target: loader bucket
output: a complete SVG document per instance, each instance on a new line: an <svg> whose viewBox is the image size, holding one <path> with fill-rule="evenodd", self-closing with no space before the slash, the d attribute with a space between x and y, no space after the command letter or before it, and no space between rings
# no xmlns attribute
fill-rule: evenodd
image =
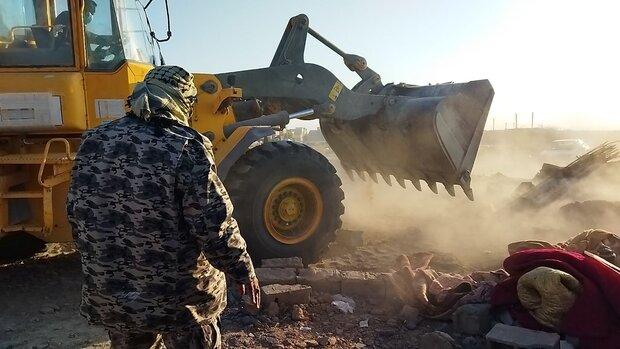
<svg viewBox="0 0 620 349"><path fill-rule="evenodd" d="M376 182L378 175L391 185L392 177L405 188L405 180L410 180L419 191L421 181L425 181L431 190L437 194L437 182L443 184L447 191L454 197L454 185L461 186L468 198L473 201L473 194L470 184L470 176L494 92L489 80L480 80L466 83L434 85L430 86L388 85L377 94L385 95L384 105L377 113L353 118L339 118L337 109L332 118L321 118L321 129L327 141L350 176L355 172L364 179L367 175Z"/></svg>

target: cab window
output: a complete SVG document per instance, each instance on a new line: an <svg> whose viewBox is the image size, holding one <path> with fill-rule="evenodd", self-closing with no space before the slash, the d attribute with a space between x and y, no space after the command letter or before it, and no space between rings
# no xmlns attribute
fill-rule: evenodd
<svg viewBox="0 0 620 349"><path fill-rule="evenodd" d="M87 0L85 4L84 17L86 29L85 33L87 46L88 68L92 70L115 70L126 59L155 65L155 58L152 40L146 28L142 8L138 6L139 2L132 0Z"/></svg>
<svg viewBox="0 0 620 349"><path fill-rule="evenodd" d="M83 13L85 26L85 35L87 59L87 65L90 70L115 70L125 59L120 32L117 24L116 15L116 9L112 0L86 0Z"/></svg>
<svg viewBox="0 0 620 349"><path fill-rule="evenodd" d="M131 60L155 65L156 63L153 45L153 41L146 28L146 21L144 17L144 11L135 0L116 0L118 10L117 13L121 35L123 42L125 57Z"/></svg>
<svg viewBox="0 0 620 349"><path fill-rule="evenodd" d="M0 4L0 67L53 67L74 66L74 59L71 32L71 18L67 0L12 0L8 1L2 0Z"/></svg>

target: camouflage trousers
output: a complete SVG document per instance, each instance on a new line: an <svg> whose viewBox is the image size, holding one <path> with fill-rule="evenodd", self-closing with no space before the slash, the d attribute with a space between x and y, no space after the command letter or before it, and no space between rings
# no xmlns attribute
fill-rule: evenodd
<svg viewBox="0 0 620 349"><path fill-rule="evenodd" d="M157 349L161 348L172 349L221 349L221 336L219 327L219 323L210 323L202 325L198 324L193 328L187 331L158 333L144 332L120 332L113 330L108 331L111 342L111 349Z"/></svg>

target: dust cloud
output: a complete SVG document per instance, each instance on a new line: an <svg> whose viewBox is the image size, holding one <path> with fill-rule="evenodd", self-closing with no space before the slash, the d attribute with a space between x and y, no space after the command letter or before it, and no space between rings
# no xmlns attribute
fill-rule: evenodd
<svg viewBox="0 0 620 349"><path fill-rule="evenodd" d="M542 240L555 243L564 241L586 229L599 228L617 232L620 228L620 203L615 203L620 192L620 174L618 163L610 164L587 178L573 185L563 198L542 209L522 211L511 209L510 205L516 196L515 190L521 182L532 180L546 159L540 155L537 135L511 137L495 140L487 135L483 141L472 178L472 186L476 197L474 202L469 201L458 187L456 197L452 197L438 184L439 194L435 194L422 182L422 192L418 192L409 181L405 190L397 184L389 186L383 182L376 184L369 179L363 181L356 176L352 181L343 170L338 169L346 196L343 229L364 230L367 241L388 241L390 245L405 253L428 251L451 254L469 269L495 269L501 267L502 260L508 255L507 245L512 242L526 240ZM570 161L556 163L563 166Z"/></svg>

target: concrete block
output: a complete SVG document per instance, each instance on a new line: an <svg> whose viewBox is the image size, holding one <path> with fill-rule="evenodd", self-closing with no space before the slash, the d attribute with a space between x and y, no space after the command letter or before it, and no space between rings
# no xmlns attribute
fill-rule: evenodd
<svg viewBox="0 0 620 349"><path fill-rule="evenodd" d="M532 330L520 327L512 326L501 324L496 324L486 335L487 349L520 348L527 349L531 348L542 349L560 349L560 336L556 333L552 333Z"/></svg>
<svg viewBox="0 0 620 349"><path fill-rule="evenodd" d="M491 304L465 304L456 309L456 310L452 315L453 326L456 331L464 334L473 335L482 335L486 333L491 329L492 322L491 311Z"/></svg>
<svg viewBox="0 0 620 349"><path fill-rule="evenodd" d="M310 302L311 287L306 285L300 285L298 284L292 285L272 284L272 285L261 286L261 295L263 306L268 306L271 302L276 302L280 305L287 304L287 305L300 304L306 304Z"/></svg>
<svg viewBox="0 0 620 349"><path fill-rule="evenodd" d="M255 268L256 274L259 280L260 284L264 285L277 284L295 284L297 276L296 269L292 268Z"/></svg>
<svg viewBox="0 0 620 349"><path fill-rule="evenodd" d="M298 270L297 283L309 285L316 291L325 292L332 294L336 294L341 293L341 288L342 276L340 271L334 269L330 269L310 267L310 268Z"/></svg>
<svg viewBox="0 0 620 349"><path fill-rule="evenodd" d="M263 259L261 262L261 267L266 268L302 268L304 267L302 259L299 257L292 257L288 258L279 258Z"/></svg>
<svg viewBox="0 0 620 349"><path fill-rule="evenodd" d="M373 273L356 271L344 271L342 274L342 293L346 295L370 298L385 298L386 294L386 286L384 279Z"/></svg>

